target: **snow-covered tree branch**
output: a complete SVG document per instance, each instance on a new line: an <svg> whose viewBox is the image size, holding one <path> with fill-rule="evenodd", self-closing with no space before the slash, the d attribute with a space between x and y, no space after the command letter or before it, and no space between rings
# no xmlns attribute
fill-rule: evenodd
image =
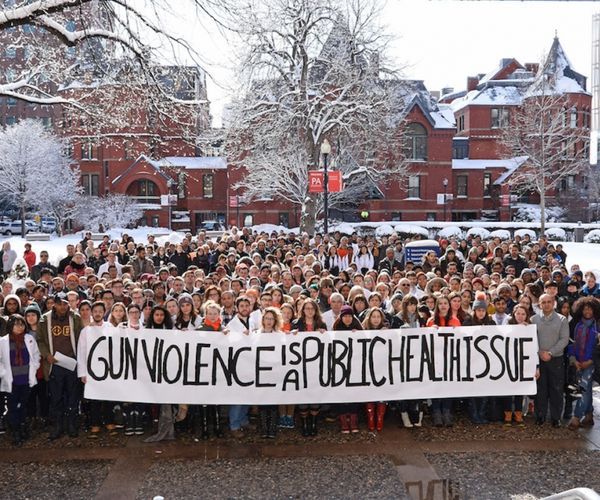
<svg viewBox="0 0 600 500"><path fill-rule="evenodd" d="M514 172L510 178L511 187L520 192L532 192L539 195L541 212L541 233L545 232L547 196L558 189L568 178L581 175L589 166L587 134L577 124L577 111L570 109L566 95L547 78L542 68L537 81L524 98L519 110L513 114L509 127L504 129L502 141L509 156L524 156L528 158L526 162Z"/></svg>
<svg viewBox="0 0 600 500"><path fill-rule="evenodd" d="M74 217L77 223L87 229L97 231L112 228L125 228L132 224L137 223L143 214L143 211L131 196L116 193L101 197L80 196L77 201L77 208Z"/></svg>
<svg viewBox="0 0 600 500"><path fill-rule="evenodd" d="M365 0L339 1L313 0L270 0L266 2L251 1L246 8L238 11L241 34L240 74L244 77L241 99L232 108L227 144L230 159L248 173L239 187L244 189L244 199L282 199L302 206L302 227L311 233L321 209L319 198L308 193L309 170L320 168L320 146L326 137L333 145L330 168L341 170L345 179L345 192L331 196L331 207L361 202L371 186L399 177L404 172L404 162L394 152L401 150L397 115L402 111L395 108L390 84L395 72L383 66L387 37L378 24L376 3Z"/></svg>
<svg viewBox="0 0 600 500"><path fill-rule="evenodd" d="M0 132L0 199L5 203L19 210L22 223L22 235L26 234L24 224L26 211L33 210L40 214L56 217L59 228L72 215L76 198L81 191L79 180L79 169L73 165L65 153L65 142L50 134L38 121L26 120Z"/></svg>

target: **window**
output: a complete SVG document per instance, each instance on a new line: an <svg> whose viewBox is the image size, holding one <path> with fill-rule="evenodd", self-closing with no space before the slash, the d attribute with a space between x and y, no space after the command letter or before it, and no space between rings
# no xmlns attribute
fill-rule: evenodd
<svg viewBox="0 0 600 500"><path fill-rule="evenodd" d="M64 149L64 155L68 158L73 158L73 145L70 143L66 143Z"/></svg>
<svg viewBox="0 0 600 500"><path fill-rule="evenodd" d="M491 108L491 128L495 129L496 128L504 128L508 126L509 122L509 108Z"/></svg>
<svg viewBox="0 0 600 500"><path fill-rule="evenodd" d="M9 108L13 108L17 106L17 99L13 97L8 97L6 101L7 105Z"/></svg>
<svg viewBox="0 0 600 500"><path fill-rule="evenodd" d="M71 116L70 115L65 108L62 111L62 117L61 124L62 128L70 128L72 124Z"/></svg>
<svg viewBox="0 0 600 500"><path fill-rule="evenodd" d="M70 32L75 32L76 30L76 24L74 20L68 20L66 24L66 29Z"/></svg>
<svg viewBox="0 0 600 500"><path fill-rule="evenodd" d="M405 155L408 160L418 160L422 161L427 159L427 132L424 126L417 123L412 123L408 125L405 133L404 144Z"/></svg>
<svg viewBox="0 0 600 500"><path fill-rule="evenodd" d="M467 159L469 156L469 140L457 139L453 141L453 159Z"/></svg>
<svg viewBox="0 0 600 500"><path fill-rule="evenodd" d="M416 175L408 176L408 182L407 197L410 198L417 198L417 199L421 197L420 187L421 183L420 180L420 176Z"/></svg>
<svg viewBox="0 0 600 500"><path fill-rule="evenodd" d="M104 177L107 178L109 177L109 161L107 160L103 160L103 167Z"/></svg>
<svg viewBox="0 0 600 500"><path fill-rule="evenodd" d="M204 174L203 177L203 197L206 198L213 198L214 176L213 174Z"/></svg>
<svg viewBox="0 0 600 500"><path fill-rule="evenodd" d="M484 174L483 183L483 196L486 197L490 197L491 195L491 187L492 183L491 182L492 176L489 172Z"/></svg>
<svg viewBox="0 0 600 500"><path fill-rule="evenodd" d="M15 116L7 116L6 119L6 125L8 126L13 125L17 123L17 120Z"/></svg>
<svg viewBox="0 0 600 500"><path fill-rule="evenodd" d="M144 179L140 179L138 182L138 195L141 197L152 197L156 196L156 185L151 181Z"/></svg>
<svg viewBox="0 0 600 500"><path fill-rule="evenodd" d="M83 160L87 160L96 159L95 155L96 153L96 149L92 141L86 141L81 143L81 159Z"/></svg>
<svg viewBox="0 0 600 500"><path fill-rule="evenodd" d="M464 114L463 114L459 116L457 120L457 129L459 133L465 129L465 118Z"/></svg>
<svg viewBox="0 0 600 500"><path fill-rule="evenodd" d="M426 220L429 221L436 221L436 213L434 212L428 212L426 216Z"/></svg>
<svg viewBox="0 0 600 500"><path fill-rule="evenodd" d="M466 175L458 175L456 178L456 193L457 197L467 197L468 193L468 176Z"/></svg>
<svg viewBox="0 0 600 500"><path fill-rule="evenodd" d="M287 212L280 212L279 215L279 224L280 226L289 227L289 213Z"/></svg>
<svg viewBox="0 0 600 500"><path fill-rule="evenodd" d="M253 226L254 224L253 214L244 214L243 221L243 226L246 227Z"/></svg>
<svg viewBox="0 0 600 500"><path fill-rule="evenodd" d="M52 126L52 118L50 117L42 117L41 120L42 123L45 128L51 128Z"/></svg>
<svg viewBox="0 0 600 500"><path fill-rule="evenodd" d="M575 179L575 175L569 175L561 181L561 189L564 191L571 191L575 189L576 185Z"/></svg>
<svg viewBox="0 0 600 500"><path fill-rule="evenodd" d="M132 159L134 158L133 145L132 141L124 141L124 158L127 159Z"/></svg>
<svg viewBox="0 0 600 500"><path fill-rule="evenodd" d="M402 217L401 212L392 212L391 215L391 220L394 221L401 221L402 219Z"/></svg>
<svg viewBox="0 0 600 500"><path fill-rule="evenodd" d="M81 178L82 182L83 190L84 195L91 196L98 196L99 188L99 175L93 174L87 175L89 174L84 174Z"/></svg>
<svg viewBox="0 0 600 500"><path fill-rule="evenodd" d="M570 128L577 128L577 109L576 107L572 107L570 111L570 119L569 124Z"/></svg>
<svg viewBox="0 0 600 500"><path fill-rule="evenodd" d="M7 47L5 50L5 57L11 59L12 59L16 58L17 54L17 51L15 47Z"/></svg>
<svg viewBox="0 0 600 500"><path fill-rule="evenodd" d="M159 227L159 216L155 215L153 215L151 221L151 226L154 227Z"/></svg>

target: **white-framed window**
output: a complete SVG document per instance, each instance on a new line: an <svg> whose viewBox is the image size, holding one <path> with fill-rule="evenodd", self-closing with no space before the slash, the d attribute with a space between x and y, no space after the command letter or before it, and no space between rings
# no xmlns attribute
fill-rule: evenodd
<svg viewBox="0 0 600 500"><path fill-rule="evenodd" d="M407 186L407 198L421 198L421 177L418 175L412 175L408 177Z"/></svg>
<svg viewBox="0 0 600 500"><path fill-rule="evenodd" d="M502 107L498 108L491 108L491 129L503 128L507 127L509 123L510 113L509 108Z"/></svg>

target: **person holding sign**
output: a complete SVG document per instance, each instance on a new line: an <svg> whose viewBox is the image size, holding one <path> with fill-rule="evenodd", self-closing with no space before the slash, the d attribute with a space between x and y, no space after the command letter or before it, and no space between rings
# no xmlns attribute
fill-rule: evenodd
<svg viewBox="0 0 600 500"><path fill-rule="evenodd" d="M383 430L385 413L386 413L387 404L381 401L376 403L372 402L367 403L366 407L368 428L372 433L376 428L379 433ZM385 328L385 317L383 311L379 308L370 308L367 313L362 323L363 330L380 330Z"/></svg>
<svg viewBox="0 0 600 500"><path fill-rule="evenodd" d="M40 320L38 332L38 344L41 355L44 375L48 382L50 397L50 417L52 421L53 429L47 439L55 440L63 436L65 419L69 437L78 437L78 409L81 392L79 380L76 371L77 364L76 360L77 346L82 328L81 320L78 314L70 310L65 293L61 292L52 296L54 303L52 310L44 314Z"/></svg>
<svg viewBox="0 0 600 500"><path fill-rule="evenodd" d="M7 416L11 431L13 435L13 445L20 446L28 437L28 432L26 427L27 405L31 388L37 384L36 372L40 365L40 353L36 342L33 336L27 333L27 325L23 317L17 314L13 314L8 319L5 336L0 337L0 391L8 393L7 404L8 409Z"/></svg>
<svg viewBox="0 0 600 500"><path fill-rule="evenodd" d="M272 439L276 438L278 423L278 405L264 405L259 407L259 417L260 433L262 438L267 438ZM259 334L282 334L282 319L281 314L277 308L273 307L267 307L263 312L261 320L261 326L258 331Z"/></svg>
<svg viewBox="0 0 600 500"><path fill-rule="evenodd" d="M539 299L540 313L533 316L531 322L537 326L540 364L540 376L537 382L537 392L535 404L536 425L544 425L549 407L553 427L559 428L563 407L563 391L564 379L563 352L569 341L569 326L566 318L555 312L555 298L548 294L542 294Z"/></svg>
<svg viewBox="0 0 600 500"><path fill-rule="evenodd" d="M292 327L293 333L304 332L325 332L327 328L326 324L322 319L320 311L316 301L308 297L303 303L300 310L298 319L293 322ZM301 426L301 433L303 437L313 436L317 436L317 420L320 409L320 405L316 404L309 405L303 404L298 406L300 412Z"/></svg>

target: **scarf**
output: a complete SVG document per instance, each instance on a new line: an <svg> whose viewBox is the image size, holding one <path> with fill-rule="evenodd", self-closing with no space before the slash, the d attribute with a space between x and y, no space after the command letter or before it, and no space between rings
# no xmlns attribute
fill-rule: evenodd
<svg viewBox="0 0 600 500"><path fill-rule="evenodd" d="M16 335L13 331L9 336L10 341L14 342L16 347L15 360L17 366L22 366L23 362L22 351L25 346L24 339L25 334Z"/></svg>
<svg viewBox="0 0 600 500"><path fill-rule="evenodd" d="M597 336L597 332L594 319L583 319L577 324L574 333L575 349L578 355L577 359L585 360L586 356L586 349L589 342L590 335L596 338Z"/></svg>
<svg viewBox="0 0 600 500"><path fill-rule="evenodd" d="M211 328L211 329L215 331L219 331L221 327L222 322L220 318L215 321L211 321L207 319L204 320L204 325Z"/></svg>

